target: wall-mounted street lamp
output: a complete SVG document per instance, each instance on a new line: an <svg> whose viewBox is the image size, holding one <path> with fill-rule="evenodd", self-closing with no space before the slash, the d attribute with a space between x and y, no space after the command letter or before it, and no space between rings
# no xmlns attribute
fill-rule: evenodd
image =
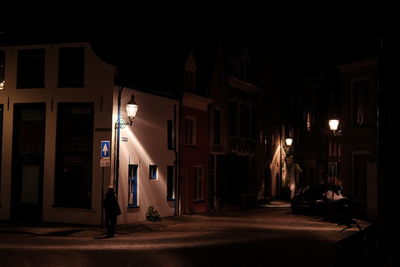
<svg viewBox="0 0 400 267"><path fill-rule="evenodd" d="M329 123L330 130L333 131L334 135L337 136L335 135L340 135L341 133L341 131L337 131L339 123L339 120L337 119L330 119L328 123Z"/></svg>
<svg viewBox="0 0 400 267"><path fill-rule="evenodd" d="M285 145L284 143L283 148L285 152L286 157L288 157L292 156L293 150L292 145L293 143L293 139L289 137L285 139Z"/></svg>
<svg viewBox="0 0 400 267"><path fill-rule="evenodd" d="M330 130L334 131L334 133L337 129L339 124L339 120L335 119L331 119L330 121L329 119L329 124Z"/></svg>
<svg viewBox="0 0 400 267"><path fill-rule="evenodd" d="M129 117L130 125L132 125L132 123L135 117L138 110L138 105L135 101L134 99L134 95L132 93L131 98L131 100L126 104L126 108L128 117Z"/></svg>
<svg viewBox="0 0 400 267"><path fill-rule="evenodd" d="M285 142L288 147L290 147L292 145L293 139L291 138L286 138Z"/></svg>

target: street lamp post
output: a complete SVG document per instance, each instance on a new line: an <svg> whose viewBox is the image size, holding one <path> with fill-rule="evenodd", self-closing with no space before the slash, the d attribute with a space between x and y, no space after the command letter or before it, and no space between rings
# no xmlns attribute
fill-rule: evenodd
<svg viewBox="0 0 400 267"><path fill-rule="evenodd" d="M333 134L331 138L330 138L328 154L328 182L336 184L340 183L342 181L339 181L340 177L340 163L341 151L341 147L340 140L338 143L338 137L340 137L342 133L341 130L338 130L339 123L339 119L334 118L336 119L331 119L328 121L329 127Z"/></svg>
<svg viewBox="0 0 400 267"><path fill-rule="evenodd" d="M123 86L120 86L118 90L118 108L117 113L118 111L117 121L115 127L117 132L116 137L117 138L116 145L116 159L115 166L116 164L115 171L115 189L117 197L118 195L119 173L120 141L120 129L126 127L126 123L121 119L121 104L122 92L124 88ZM126 105L126 110L130 123L131 126L133 121L133 120L136 116L138 109L138 105L135 101L134 99L134 95L132 93L131 98L131 99Z"/></svg>

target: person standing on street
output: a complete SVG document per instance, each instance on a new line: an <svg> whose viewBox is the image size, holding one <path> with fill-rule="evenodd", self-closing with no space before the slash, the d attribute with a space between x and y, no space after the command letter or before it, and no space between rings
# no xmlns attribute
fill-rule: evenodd
<svg viewBox="0 0 400 267"><path fill-rule="evenodd" d="M121 214L121 212L116 195L115 194L114 188L113 186L109 186L107 192L105 196L103 206L104 204L105 214L105 223L107 231L107 235L108 239L113 237L115 233L115 229L117 221L117 216Z"/></svg>

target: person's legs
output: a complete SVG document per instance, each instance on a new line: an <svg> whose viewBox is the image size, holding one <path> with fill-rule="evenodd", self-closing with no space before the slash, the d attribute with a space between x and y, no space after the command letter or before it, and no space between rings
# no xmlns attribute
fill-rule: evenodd
<svg viewBox="0 0 400 267"><path fill-rule="evenodd" d="M115 233L115 229L117 221L117 216L112 216L110 219L110 228L108 236L111 237L113 237Z"/></svg>
<svg viewBox="0 0 400 267"><path fill-rule="evenodd" d="M105 224L107 233L107 237L110 237L112 232L112 228L111 217L107 215L105 217Z"/></svg>

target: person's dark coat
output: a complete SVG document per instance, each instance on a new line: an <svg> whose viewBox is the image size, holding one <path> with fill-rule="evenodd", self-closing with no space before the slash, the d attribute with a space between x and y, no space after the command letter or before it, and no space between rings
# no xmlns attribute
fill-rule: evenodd
<svg viewBox="0 0 400 267"><path fill-rule="evenodd" d="M119 206L117 198L113 190L109 190L106 194L105 196L104 203L105 215L108 217L115 217L121 214L121 210Z"/></svg>

